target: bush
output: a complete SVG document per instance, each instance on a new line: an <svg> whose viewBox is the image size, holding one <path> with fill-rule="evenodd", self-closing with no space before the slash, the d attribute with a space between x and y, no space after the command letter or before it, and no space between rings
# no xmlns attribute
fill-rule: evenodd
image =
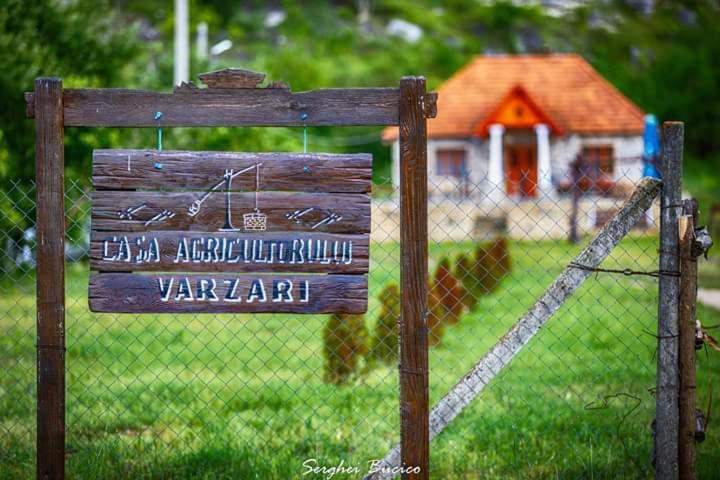
<svg viewBox="0 0 720 480"><path fill-rule="evenodd" d="M511 260L508 246L507 239L503 237L496 237L492 243L488 251L488 256L491 262L490 269L492 280L490 291L493 291L497 289L504 278L510 273L511 267Z"/></svg>
<svg viewBox="0 0 720 480"><path fill-rule="evenodd" d="M486 244L481 244L476 247L473 268L473 272L474 282L472 292L476 299L478 299L483 296L494 290L495 282L493 275L493 271L494 263L490 255L490 247Z"/></svg>
<svg viewBox="0 0 720 480"><path fill-rule="evenodd" d="M443 321L448 324L453 325L459 322L463 312L464 306L462 302L463 290L460 283L450 269L450 264L447 258L443 258L439 263L436 269L434 277L434 283L437 287L440 298L439 298L442 309Z"/></svg>
<svg viewBox="0 0 720 480"><path fill-rule="evenodd" d="M457 258L454 271L453 271L455 278L459 281L461 292L461 302L466 309L472 310L478 302L478 298L473 293L473 287L478 281L475 277L473 269L473 262L468 254L464 253Z"/></svg>
<svg viewBox="0 0 720 480"><path fill-rule="evenodd" d="M464 310L462 301L463 291L457 278L451 273L448 259L442 259L439 263L433 279L430 283L428 291L428 328L429 332L428 341L429 345L435 345L441 342L445 329L445 325L452 325L458 323Z"/></svg>
<svg viewBox="0 0 720 480"><path fill-rule="evenodd" d="M472 256L465 253L460 255L457 260L454 271L454 277L460 281L460 296L461 302L469 311L474 308L481 297L496 290L502 281L509 273L511 269L511 259L507 239L503 237L497 237L491 242L477 245Z"/></svg>
<svg viewBox="0 0 720 480"><path fill-rule="evenodd" d="M443 322L443 307L441 301L441 292L435 282L432 282L428 294L428 343L430 347L438 344L441 342L444 335L445 327L445 322Z"/></svg>
<svg viewBox="0 0 720 480"><path fill-rule="evenodd" d="M397 362L399 354L399 329L400 307L400 295L398 286L392 282L381 292L378 298L381 304L380 312L371 341L370 357L371 361L380 361L387 364Z"/></svg>
<svg viewBox="0 0 720 480"><path fill-rule="evenodd" d="M367 340L368 334L363 314L333 314L329 319L327 324L323 331L324 377L325 382L339 385L347 382L358 369L359 359L368 353Z"/></svg>

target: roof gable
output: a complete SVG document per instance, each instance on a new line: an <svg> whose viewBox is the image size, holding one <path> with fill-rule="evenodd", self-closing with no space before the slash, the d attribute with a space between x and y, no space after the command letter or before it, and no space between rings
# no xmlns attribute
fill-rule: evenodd
<svg viewBox="0 0 720 480"><path fill-rule="evenodd" d="M483 119L474 127L473 134L479 136L487 136L488 132L489 126L496 123L501 124L507 128L531 128L540 123L548 125L553 133L557 135L562 135L563 131L559 126L530 96L521 85L516 85L505 96L491 113Z"/></svg>
<svg viewBox="0 0 720 480"><path fill-rule="evenodd" d="M428 120L428 137L433 138L464 138L473 135L476 127L484 118L490 116L510 90L519 85L536 104L567 134L574 133L588 135L641 135L643 130L643 112L592 68L583 58L575 54L546 54L542 55L515 55L477 56L438 88L437 118ZM383 138L388 141L397 138L397 127L383 131Z"/></svg>

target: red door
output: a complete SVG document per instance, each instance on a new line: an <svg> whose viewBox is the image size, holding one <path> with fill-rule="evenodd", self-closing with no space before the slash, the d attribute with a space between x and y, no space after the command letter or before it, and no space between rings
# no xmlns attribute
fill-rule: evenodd
<svg viewBox="0 0 720 480"><path fill-rule="evenodd" d="M505 146L505 157L506 189L508 195L518 195L522 197L536 197L537 173L537 160L535 146Z"/></svg>

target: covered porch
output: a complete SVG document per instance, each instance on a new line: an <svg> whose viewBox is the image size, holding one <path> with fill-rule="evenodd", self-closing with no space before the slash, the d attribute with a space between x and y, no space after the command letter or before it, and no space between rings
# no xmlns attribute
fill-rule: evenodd
<svg viewBox="0 0 720 480"><path fill-rule="evenodd" d="M547 197L554 195L550 141L552 136L557 137L565 134L560 127L527 93L521 86L515 86L503 99L490 114L477 124L474 135L488 141L487 172L485 186L485 193L490 200L499 201L506 198L518 200Z"/></svg>

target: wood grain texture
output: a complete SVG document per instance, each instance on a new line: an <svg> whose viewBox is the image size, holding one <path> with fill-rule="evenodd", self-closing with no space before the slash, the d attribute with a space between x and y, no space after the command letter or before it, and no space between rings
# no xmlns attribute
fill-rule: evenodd
<svg viewBox="0 0 720 480"><path fill-rule="evenodd" d="M254 191L256 182L255 165L260 164L260 190L350 193L367 193L371 190L372 156L368 154L284 153L254 153L139 150L94 150L92 180L95 189L157 189L174 190L187 189L204 190L216 184L222 179L226 169L232 169L237 172L250 168L247 172L233 178L230 189L238 191Z"/></svg>
<svg viewBox="0 0 720 480"><path fill-rule="evenodd" d="M201 81L210 88L256 88L258 84L262 82L266 75L262 73L249 70L234 68L228 68L211 72L203 73L198 76Z"/></svg>
<svg viewBox="0 0 720 480"><path fill-rule="evenodd" d="M36 181L37 203L36 209L37 245L37 449L37 479L64 479L65 447L65 326L64 253L65 224L64 219L64 160L63 91L61 80L54 78L40 78L35 81L36 115Z"/></svg>
<svg viewBox="0 0 720 480"><path fill-rule="evenodd" d="M209 232L218 231L225 225L226 195L221 192L212 193L202 205L198 213L192 217L188 212L191 205L202 196L202 192L158 192L96 191L91 193L92 203L92 229L125 232L156 231L163 230ZM258 203L261 212L267 215L267 232L295 231L357 234L370 232L370 196L363 194L289 193L280 192L261 192ZM243 229L243 215L254 211L255 193L230 193L232 226ZM119 212L138 207L144 205L142 209L133 214L133 219L120 219ZM170 212L175 216L147 224L151 219L165 211ZM338 215L337 221L324 223L312 229L333 213ZM296 219L291 218L294 212L299 212ZM299 215L310 208L314 209L307 213Z"/></svg>
<svg viewBox="0 0 720 480"><path fill-rule="evenodd" d="M370 88L326 89L295 93L282 89L270 88L266 89L186 89L173 93L161 93L149 91L121 89L68 89L63 92L65 126L103 127L156 127L160 124L167 127L191 126L285 126L398 125L398 88ZM26 95L27 114L34 115L34 94ZM163 113L161 122L155 121L154 116L159 111Z"/></svg>
<svg viewBox="0 0 720 480"><path fill-rule="evenodd" d="M264 313L273 312L296 313L365 313L367 309L367 276L363 275L218 275L214 274L204 275L146 275L127 273L99 273L91 275L89 301L91 312L137 313ZM292 282L292 302L273 302L272 284L274 280ZM198 281L214 279L216 286L213 290L218 301L198 300ZM265 301L256 297L250 303L249 299L253 282L260 279L264 283ZM183 279L188 279L193 300L178 299L177 289ZM168 287L171 277L173 282L167 302L163 302L159 279ZM301 304L300 285L307 281L308 302ZM241 301L230 303L228 296ZM239 282L234 287L226 282Z"/></svg>
<svg viewBox="0 0 720 480"><path fill-rule="evenodd" d="M91 235L90 254L90 266L92 270L114 272L182 271L187 272L250 272L367 273L369 266L369 235L339 235L335 234L286 232L270 233L216 232L207 234L188 232L163 231L150 233L104 232L93 231ZM192 259L193 245L196 245L196 260ZM129 255L120 255L127 247ZM289 252L294 246L297 251Z"/></svg>
<svg viewBox="0 0 720 480"><path fill-rule="evenodd" d="M681 217L680 240L679 248L680 254L680 270L681 274L679 282L680 293L679 304L679 332L678 347L680 388L679 393L679 425L678 448L678 464L679 478L691 480L696 478L695 462L696 458L695 442L696 420L696 356L695 343L696 321L697 287L697 259L693 251L693 245L695 237L693 215L686 215Z"/></svg>
<svg viewBox="0 0 720 480"><path fill-rule="evenodd" d="M429 476L429 417L427 295L428 271L427 258L428 250L427 199L427 127L424 113L426 89L425 79L420 77L404 77L400 84L399 134L400 152L401 306L400 337L400 382L401 450L402 464L412 470L403 473L401 478L411 480L427 480Z"/></svg>
<svg viewBox="0 0 720 480"><path fill-rule="evenodd" d="M657 479L668 480L678 479L678 397L679 393L678 346L679 278L669 275L662 275L659 279L659 296L657 341L656 400L655 474ZM663 182L661 197L659 267L661 271L677 272L679 268L678 216L682 211L682 169L684 128L681 122L664 122L663 127L662 172Z"/></svg>

